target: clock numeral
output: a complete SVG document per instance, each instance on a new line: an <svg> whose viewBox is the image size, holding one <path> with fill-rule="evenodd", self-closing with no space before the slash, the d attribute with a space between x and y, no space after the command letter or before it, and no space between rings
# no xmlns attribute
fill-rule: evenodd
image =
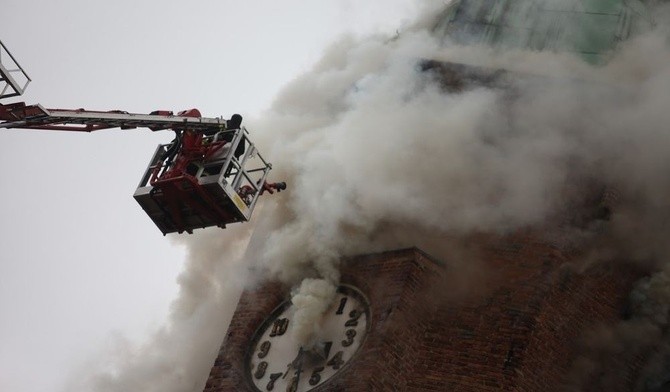
<svg viewBox="0 0 670 392"><path fill-rule="evenodd" d="M288 328L289 320L288 318L281 318L283 319L278 319L274 321L273 325L272 330L269 336L271 337L280 336L284 334Z"/></svg>
<svg viewBox="0 0 670 392"><path fill-rule="evenodd" d="M348 298L346 297L342 297L344 298L341 298L339 306L336 312L336 315L340 315L343 314L343 311L346 305Z"/></svg>
<svg viewBox="0 0 670 392"><path fill-rule="evenodd" d="M334 369L337 370L345 363L343 359L342 360L343 355L343 351L338 351L327 363L326 365L330 366Z"/></svg>
<svg viewBox="0 0 670 392"><path fill-rule="evenodd" d="M318 367L313 370L313 371L311 376L309 380L309 385L313 386L317 385L320 381L321 380L321 376L319 373L323 371L326 368L322 367Z"/></svg>
<svg viewBox="0 0 670 392"><path fill-rule="evenodd" d="M262 359L262 358L266 357L271 347L271 343L270 341L266 341L261 344L259 354L258 352L257 357Z"/></svg>
<svg viewBox="0 0 670 392"><path fill-rule="evenodd" d="M345 322L345 327L353 327L358 325L358 319L359 319L363 313L355 309L349 313L349 320Z"/></svg>
<svg viewBox="0 0 670 392"><path fill-rule="evenodd" d="M345 347L351 346L354 342L354 337L357 335L356 330L352 329L350 329L346 331L346 335L347 339L346 340L342 340L342 346Z"/></svg>
<svg viewBox="0 0 670 392"><path fill-rule="evenodd" d="M260 379L264 377L266 371L268 366L268 363L264 361L263 361L259 363L257 368L255 372L254 371L254 376L256 379Z"/></svg>
<svg viewBox="0 0 670 392"><path fill-rule="evenodd" d="M267 391L272 391L274 387L274 384L278 378L279 379L282 375L284 373L274 373L270 375L270 380L267 385L266 388Z"/></svg>

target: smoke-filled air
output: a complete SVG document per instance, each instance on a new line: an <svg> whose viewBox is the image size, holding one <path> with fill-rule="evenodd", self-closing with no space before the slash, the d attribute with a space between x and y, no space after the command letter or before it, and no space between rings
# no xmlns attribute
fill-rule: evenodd
<svg viewBox="0 0 670 392"><path fill-rule="evenodd" d="M208 229L182 239L189 250L189 262L179 281L182 291L174 303L168 324L148 342L138 347L119 344L109 364L85 381L87 390L103 392L124 391L201 391L235 307L239 290L275 278L292 287L300 326L294 333L306 341L312 338L316 321L334 295L339 278L338 262L342 257L416 245L439 258L451 258L440 238L457 238L475 233L507 234L523 228L543 226L565 212L573 188L597 181L617 193L617 203L596 253L586 263L608 262L608 253L659 273L636 285L632 320L610 329L608 337L627 347L652 344L662 347L659 358L670 351L670 340L666 340L670 299L670 226L670 129L670 51L665 10L659 7L654 27L624 43L601 65L590 65L571 53L534 52L518 49L502 50L459 46L433 34L435 19L445 4L424 4L419 17L392 36L342 37L328 47L314 68L287 84L266 113L244 121L255 143L273 165L272 180L287 181L288 190L261 202L251 222L222 230ZM432 72L422 71L421 59L457 62L485 68L508 70L504 88L471 85L453 92L444 88ZM669 369L659 360L646 367L648 385L657 381ZM604 342L582 358L593 369L611 342ZM567 235L585 236L590 228L582 226ZM588 390L575 375L575 390Z"/></svg>

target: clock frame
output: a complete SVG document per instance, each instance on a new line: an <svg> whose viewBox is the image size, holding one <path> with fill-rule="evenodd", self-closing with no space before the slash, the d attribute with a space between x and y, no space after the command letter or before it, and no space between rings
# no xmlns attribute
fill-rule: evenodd
<svg viewBox="0 0 670 392"><path fill-rule="evenodd" d="M295 310L290 300L286 300L276 307L255 331L245 357L246 376L249 384L257 392L276 391L304 392L322 390L321 386L328 383L331 378L346 370L363 344L370 328L370 313L369 302L363 293L353 286L344 284L339 286L333 302L320 321L319 334L313 347L303 347L292 334Z"/></svg>

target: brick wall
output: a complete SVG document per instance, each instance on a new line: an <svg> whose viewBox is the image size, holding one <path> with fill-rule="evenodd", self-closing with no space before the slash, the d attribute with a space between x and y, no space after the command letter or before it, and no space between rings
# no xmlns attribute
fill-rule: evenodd
<svg viewBox="0 0 670 392"><path fill-rule="evenodd" d="M580 274L569 267L569 262L576 256L573 250L561 248L525 234L497 239L480 239L482 256L499 277L483 298L476 298L471 301L449 301L438 305L439 311L426 323L424 344L427 348L413 372L416 376L407 390L422 390L496 391L501 390L528 391L549 391L562 390L567 376L574 361L580 354L582 338L586 332L602 323L614 323L619 320L632 284L641 275L623 266L611 266L596 268ZM620 390L630 390L625 381L630 379L631 369L621 372Z"/></svg>
<svg viewBox="0 0 670 392"><path fill-rule="evenodd" d="M342 282L357 286L370 300L371 328L362 347L346 368L319 388L318 392L353 391L495 391L504 390L527 391L551 391L559 388L579 350L579 340L585 331L600 322L613 322L619 318L626 296L636 275L614 269L599 269L578 275L565 265L573 256L572 252L525 234L503 238L477 238L478 253L497 278L487 283L487 294L468 298L448 299L449 286L444 279L450 268L417 249L407 249L351 258L343 263ZM253 391L244 373L244 358L253 333L272 310L288 297L289 289L276 283L269 283L243 294L205 388L205 392L236 391Z"/></svg>

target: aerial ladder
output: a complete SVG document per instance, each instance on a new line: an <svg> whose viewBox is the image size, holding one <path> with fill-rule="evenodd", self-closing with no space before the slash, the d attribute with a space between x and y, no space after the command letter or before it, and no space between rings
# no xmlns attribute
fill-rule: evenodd
<svg viewBox="0 0 670 392"><path fill-rule="evenodd" d="M187 232L191 234L194 229L213 226L224 227L228 224L249 220L261 194L278 192L287 188L284 182L271 183L267 179L272 166L265 160L249 137L249 133L241 124L241 116L235 115L230 119L203 117L196 108L174 114L170 111L160 110L145 114L131 113L119 110L107 111L95 111L80 109L48 109L39 104L29 105L23 102L7 104L0 104L0 128L10 128L87 132L113 128L128 129L147 128L152 131L171 130L175 132L175 139L170 143L158 145L133 196L163 234ZM0 41L0 63L0 99L22 94L31 80L5 47Z"/></svg>

